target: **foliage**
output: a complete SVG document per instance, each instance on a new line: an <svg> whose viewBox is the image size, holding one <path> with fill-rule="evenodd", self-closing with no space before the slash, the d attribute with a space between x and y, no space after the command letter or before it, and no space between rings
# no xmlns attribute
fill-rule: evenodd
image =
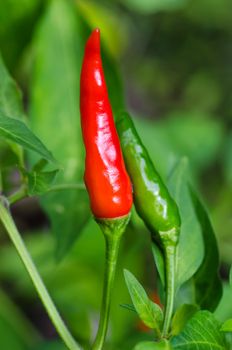
<svg viewBox="0 0 232 350"><path fill-rule="evenodd" d="M54 300L71 331L83 348L89 348L97 324L103 271L104 243L97 226L90 214L88 197L83 184L84 152L82 144L79 111L79 77L85 41L93 27L100 26L102 33L102 55L109 93L115 115L123 108L128 107L134 116L136 126L153 161L178 205L182 222L177 261L175 307L168 340L158 341L162 330L165 289L165 265L162 252L150 239L146 228L134 211L121 248L110 321L110 334L105 350L194 349L229 349L232 343L232 308L228 305L232 295L228 281L231 276L232 223L231 210L232 178L231 87L231 56L230 43L232 39L231 4L229 0L218 1L160 0L145 1L131 0L100 1L32 0L5 0L0 3L0 193L11 207L12 213L35 263ZM53 327L37 298L32 285L11 243L6 240L5 232L1 225L0 266L0 347L5 349L48 350L65 348L57 338ZM144 332L144 324L152 330Z"/></svg>

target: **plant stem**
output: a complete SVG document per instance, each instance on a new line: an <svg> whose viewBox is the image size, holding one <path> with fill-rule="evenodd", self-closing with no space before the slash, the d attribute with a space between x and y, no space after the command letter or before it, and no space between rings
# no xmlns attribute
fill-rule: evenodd
<svg viewBox="0 0 232 350"><path fill-rule="evenodd" d="M27 198L27 189L25 185L22 185L19 189L8 197L9 204L13 204L25 198L26 196Z"/></svg>
<svg viewBox="0 0 232 350"><path fill-rule="evenodd" d="M176 251L176 247L174 246L169 246L165 248L165 256L166 278L166 299L164 315L164 320L162 332L162 336L163 338L168 337L169 330L173 311L174 304L175 290L175 273Z"/></svg>
<svg viewBox="0 0 232 350"><path fill-rule="evenodd" d="M115 274L118 255L119 248L121 237L125 231L125 230L130 218L130 213L127 215L113 219L99 219L95 218L101 229L105 238L106 247L105 268L104 283L102 301L100 319L98 330L95 341L93 345L92 350L102 350L105 341L108 325L110 308L112 292Z"/></svg>
<svg viewBox="0 0 232 350"><path fill-rule="evenodd" d="M24 243L7 208L3 205L3 201L0 197L0 219L8 234L16 249L26 268L42 302L44 305L57 331L63 340L69 350L80 350L80 348L70 333L65 325L54 304L40 276Z"/></svg>
<svg viewBox="0 0 232 350"><path fill-rule="evenodd" d="M78 190L85 190L85 188L84 184L80 184L76 183L77 184L65 184L55 185L49 188L44 194L52 192L55 192L69 189ZM11 205L27 197L28 195L28 190L26 185L24 183L18 190L8 197L8 200Z"/></svg>
<svg viewBox="0 0 232 350"><path fill-rule="evenodd" d="M69 189L84 190L86 189L84 184L80 183L79 185L79 183L73 184L69 183L71 184L65 184L55 185L49 188L46 193L51 192L60 191Z"/></svg>
<svg viewBox="0 0 232 350"><path fill-rule="evenodd" d="M116 268L118 254L120 242L120 237L116 237L105 235L106 251L105 266L105 270L104 283L102 300L100 320L99 326L97 334L92 350L101 350L103 347L107 331L109 318L110 307L112 291Z"/></svg>

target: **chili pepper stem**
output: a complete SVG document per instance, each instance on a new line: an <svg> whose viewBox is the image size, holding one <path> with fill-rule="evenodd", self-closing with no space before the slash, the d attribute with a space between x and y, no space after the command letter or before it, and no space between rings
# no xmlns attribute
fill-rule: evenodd
<svg viewBox="0 0 232 350"><path fill-rule="evenodd" d="M113 238L105 236L106 246L105 272L103 292L101 309L101 313L99 326L95 342L92 349L95 350L99 350L103 348L108 326L110 306L114 279L115 275L117 259L120 241L120 238Z"/></svg>
<svg viewBox="0 0 232 350"><path fill-rule="evenodd" d="M64 323L55 306L40 276L25 245L17 229L9 211L5 206L4 201L4 197L0 197L0 221L1 221L17 251L38 293L40 298L46 309L57 331L69 350L80 350L80 348L72 336Z"/></svg>
<svg viewBox="0 0 232 350"><path fill-rule="evenodd" d="M166 278L166 298L164 314L164 319L162 333L162 338L164 338L168 337L169 330L173 311L174 304L175 290L175 286L176 254L176 247L174 246L166 246L164 252L165 256Z"/></svg>
<svg viewBox="0 0 232 350"><path fill-rule="evenodd" d="M114 281L116 268L121 237L124 232L130 217L130 213L129 215L123 217L110 220L96 220L99 224L101 228L104 235L105 241L105 265L104 282L102 300L100 318L100 320L96 338L92 347L92 350L102 350L105 340L107 332L109 317L111 300Z"/></svg>

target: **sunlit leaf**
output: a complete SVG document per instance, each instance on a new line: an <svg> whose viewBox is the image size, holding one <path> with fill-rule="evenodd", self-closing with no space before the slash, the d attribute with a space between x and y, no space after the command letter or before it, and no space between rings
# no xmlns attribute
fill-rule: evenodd
<svg viewBox="0 0 232 350"><path fill-rule="evenodd" d="M207 311L199 311L188 321L182 332L178 335L172 338L171 342L173 349L194 350L196 349L201 350L227 350L225 339L223 333L220 332L220 323L215 319L214 315Z"/></svg>
<svg viewBox="0 0 232 350"><path fill-rule="evenodd" d="M17 144L28 150L33 151L40 155L46 159L51 162L56 162L54 158L51 153L31 130L21 121L17 119L7 117L0 109L0 136Z"/></svg>
<svg viewBox="0 0 232 350"><path fill-rule="evenodd" d="M158 330L162 323L163 317L163 313L160 307L149 299L143 287L137 280L128 270L124 270L124 274L126 282L132 301L137 312L139 316L144 323L144 324L153 329Z"/></svg>
<svg viewBox="0 0 232 350"><path fill-rule="evenodd" d="M84 162L84 155L80 124L79 106L79 83L81 60L84 50L84 43L82 37L82 22L77 18L74 5L64 0L55 0L50 3L45 14L40 23L34 42L35 58L32 87L31 117L33 128L52 151L64 169L57 175L57 183L76 183L82 181ZM86 192L77 190L68 190L57 193L50 193L45 195L42 204L51 221L57 244L56 254L58 258L62 258L70 248L80 233L90 214L88 199Z"/></svg>
<svg viewBox="0 0 232 350"><path fill-rule="evenodd" d="M181 285L192 277L199 267L203 259L204 249L200 225L194 209L189 191L188 184L189 179L188 174L188 162L186 158L182 158L173 170L169 178L169 188L171 193L178 205L180 211L181 221L181 230L178 248L177 263L177 272L176 285L178 289Z"/></svg>
<svg viewBox="0 0 232 350"><path fill-rule="evenodd" d="M222 332L232 332L232 319L230 319L226 321L222 324L221 329Z"/></svg>
<svg viewBox="0 0 232 350"><path fill-rule="evenodd" d="M5 65L0 54L0 109L3 115L10 118L24 119L25 115L24 114L22 98L22 95L20 90L16 83L10 75ZM21 147L17 144L9 142L12 150L17 156L19 161L23 166L23 151Z"/></svg>
<svg viewBox="0 0 232 350"><path fill-rule="evenodd" d="M142 342L136 345L133 350L171 350L171 347L168 341L166 340L162 340L159 342Z"/></svg>
<svg viewBox="0 0 232 350"><path fill-rule="evenodd" d="M24 113L22 99L22 95L20 90L16 83L12 78L8 72L5 66L2 58L0 54L0 108L3 113L7 116L10 117L14 116L14 118L23 119L24 117Z"/></svg>

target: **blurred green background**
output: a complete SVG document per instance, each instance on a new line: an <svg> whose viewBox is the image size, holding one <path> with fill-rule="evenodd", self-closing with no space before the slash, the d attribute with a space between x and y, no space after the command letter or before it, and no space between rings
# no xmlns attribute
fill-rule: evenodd
<svg viewBox="0 0 232 350"><path fill-rule="evenodd" d="M59 178L64 181L81 180L83 171L83 152L79 126L78 88L79 76L85 41L91 29L97 26L101 29L103 62L111 100L115 115L123 108L127 108L131 113L157 168L165 179L178 158L188 156L192 182L201 194L209 210L217 236L221 259L221 275L225 282L224 297L216 313L221 320L232 315L232 306L225 302L232 294L227 285L228 273L232 260L232 63L232 2L228 0L142 0L83 1L55 0L0 0L0 49L5 64L23 92L23 100L29 123L35 132L62 163L66 170ZM44 196L41 201L31 198L15 205L12 209L17 224L24 236L26 243L53 298L72 332L87 350L96 331L102 286L104 251L104 242L98 228L90 216L86 199L76 194L68 193L62 197ZM2 349L29 350L66 349L59 340L12 245L2 233L0 251L0 344ZM149 243L149 234L135 215L122 244L119 265L115 287L107 350L130 350L139 339L152 339L152 334L145 332L136 315L120 307L124 303L131 303L123 280L122 269L126 267L135 273L152 296L156 288L156 274ZM3 175L4 190L9 191L18 186L18 176L15 157L3 142L0 151L0 162ZM27 159L28 165L35 161L30 154ZM60 200L66 212L62 215L62 207L57 207ZM75 212L76 202L79 206Z"/></svg>

